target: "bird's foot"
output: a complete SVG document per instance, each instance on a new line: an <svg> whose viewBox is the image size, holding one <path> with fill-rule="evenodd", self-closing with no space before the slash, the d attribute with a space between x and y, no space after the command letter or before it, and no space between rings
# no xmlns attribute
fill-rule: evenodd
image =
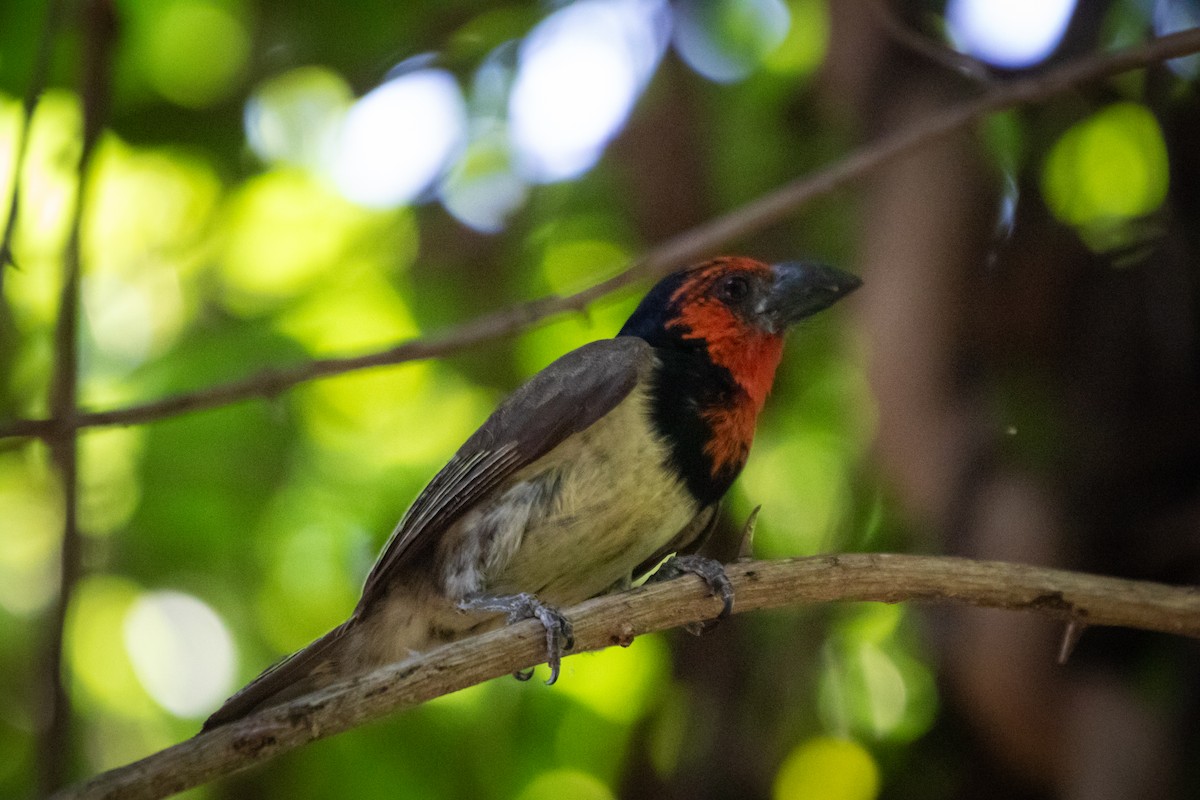
<svg viewBox="0 0 1200 800"><path fill-rule="evenodd" d="M572 649L574 645L573 629L569 620L556 609L543 603L529 592L512 595L492 595L478 594L463 599L459 604L460 608L467 611L501 612L506 614L509 625L527 619L537 619L545 629L547 655L546 662L551 671L546 685L553 685L559 676L562 656L564 652ZM514 677L523 681L528 680L534 675L532 670L514 672Z"/></svg>
<svg viewBox="0 0 1200 800"><path fill-rule="evenodd" d="M694 623L684 627L690 632L697 635L705 632L730 615L733 609L734 595L733 586L726 574L723 565L717 560L697 555L676 555L668 560L649 578L649 582L658 582L672 579L685 574L693 574L699 576L706 583L712 596L721 598L724 606L716 618L705 623Z"/></svg>

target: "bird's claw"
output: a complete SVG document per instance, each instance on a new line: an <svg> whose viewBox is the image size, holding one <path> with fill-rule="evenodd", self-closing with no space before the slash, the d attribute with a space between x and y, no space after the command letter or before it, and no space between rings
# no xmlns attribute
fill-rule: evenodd
<svg viewBox="0 0 1200 800"><path fill-rule="evenodd" d="M523 594L523 605L509 613L509 624L525 619L535 618L543 625L546 637L547 663L551 673L545 685L552 685L556 682L560 672L562 654L574 647L573 629L569 620L557 610L540 602L537 598L530 594Z"/></svg>
<svg viewBox="0 0 1200 800"><path fill-rule="evenodd" d="M669 580L684 574L694 574L704 580L712 595L721 599L723 603L722 609L715 619L708 622L685 626L688 631L698 635L710 629L718 622L731 614L734 601L734 592L732 584L726 574L723 565L717 560L697 555L676 555L665 562L649 580L653 582Z"/></svg>
<svg viewBox="0 0 1200 800"><path fill-rule="evenodd" d="M546 638L546 662L551 672L545 685L552 685L558 680L563 652L573 649L575 642L571 622L556 609L543 603L530 593L521 593L516 595L496 596L480 595L463 600L460 605L464 610L485 611L497 611L505 613L509 624L536 618L544 627ZM526 671L519 670L513 673L516 680L527 681L533 676L533 669Z"/></svg>

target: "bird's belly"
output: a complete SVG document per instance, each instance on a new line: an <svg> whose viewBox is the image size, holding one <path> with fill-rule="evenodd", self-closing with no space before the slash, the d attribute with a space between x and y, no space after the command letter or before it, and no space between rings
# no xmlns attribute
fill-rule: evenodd
<svg viewBox="0 0 1200 800"><path fill-rule="evenodd" d="M460 559L448 576L447 587L452 595L480 592L499 595L532 592L548 603L566 605L589 598L630 577L633 570L667 546L699 512L698 504L678 477L667 466L667 446L650 432L644 395L637 391L592 427L571 437L525 470L485 508L470 513L459 528L457 553L472 553L469 564Z"/></svg>
<svg viewBox="0 0 1200 800"><path fill-rule="evenodd" d="M675 485L652 477L647 480L626 480L603 484L589 476L580 474L574 487L569 476L564 483L564 502L526 528L520 546L496 574L487 576L488 591L499 594L527 591L552 604L568 605L596 595L616 584L629 579L633 570L665 547L696 514L695 503Z"/></svg>

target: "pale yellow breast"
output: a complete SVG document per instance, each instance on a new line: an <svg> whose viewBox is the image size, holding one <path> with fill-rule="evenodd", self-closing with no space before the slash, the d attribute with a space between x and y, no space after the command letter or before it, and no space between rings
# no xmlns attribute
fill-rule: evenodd
<svg viewBox="0 0 1200 800"><path fill-rule="evenodd" d="M550 604L567 605L590 597L629 577L632 570L666 546L700 511L683 484L664 468L668 445L650 434L648 394L639 388L592 427L566 440L521 476L529 480L548 470L557 470L559 481L555 501L530 518L525 528L509 541L509 549L484 575L487 592L499 594L531 591Z"/></svg>

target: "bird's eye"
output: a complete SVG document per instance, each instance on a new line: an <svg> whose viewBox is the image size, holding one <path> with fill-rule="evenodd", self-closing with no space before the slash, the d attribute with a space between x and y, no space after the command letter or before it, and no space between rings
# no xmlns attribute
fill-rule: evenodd
<svg viewBox="0 0 1200 800"><path fill-rule="evenodd" d="M743 276L739 275L735 275L726 278L720 283L718 291L723 300L730 301L738 301L746 297L750 290L749 281Z"/></svg>

